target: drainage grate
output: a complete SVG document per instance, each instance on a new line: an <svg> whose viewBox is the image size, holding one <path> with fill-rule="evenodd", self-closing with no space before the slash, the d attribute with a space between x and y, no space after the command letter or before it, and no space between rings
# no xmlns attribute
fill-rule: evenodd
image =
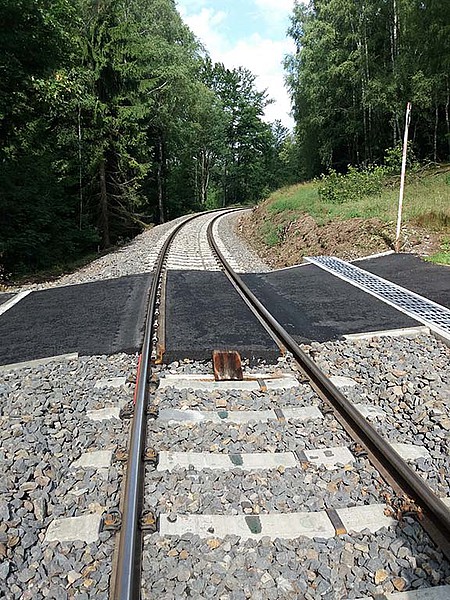
<svg viewBox="0 0 450 600"><path fill-rule="evenodd" d="M307 257L306 260L361 289L428 326L432 330L450 340L450 310L445 307L406 289L335 257L319 256L321 257Z"/></svg>

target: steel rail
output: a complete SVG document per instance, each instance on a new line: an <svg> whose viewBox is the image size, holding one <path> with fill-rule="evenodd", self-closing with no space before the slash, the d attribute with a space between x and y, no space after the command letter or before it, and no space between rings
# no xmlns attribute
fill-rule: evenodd
<svg viewBox="0 0 450 600"><path fill-rule="evenodd" d="M209 223L207 232L208 240L222 264L226 275L253 307L254 311L258 313L269 325L298 363L309 379L320 396L331 404L347 426L346 429L353 433L375 459L377 464L382 466L383 474L388 476L389 481L413 499L424 512L424 524L427 531L438 545L449 561L450 559L450 511L425 482L406 462L361 414L320 369L258 299L241 278L232 268L221 252L214 238L213 228L218 216Z"/></svg>
<svg viewBox="0 0 450 600"><path fill-rule="evenodd" d="M155 310L157 303L159 284L168 250L175 236L181 228L191 221L206 213L197 213L177 225L168 236L160 251L155 268L149 296L144 339L141 354L139 378L136 385L134 411L130 436L130 443L127 463L123 505L122 520L112 600L137 600L140 596L140 574L142 547L142 532L140 526L143 496L144 471L143 457L146 433L146 402L150 377L150 358L153 347L154 321Z"/></svg>

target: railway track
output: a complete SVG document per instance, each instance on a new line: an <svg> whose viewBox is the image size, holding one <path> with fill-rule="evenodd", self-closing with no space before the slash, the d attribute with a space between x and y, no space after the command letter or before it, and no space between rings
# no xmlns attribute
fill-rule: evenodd
<svg viewBox="0 0 450 600"><path fill-rule="evenodd" d="M432 584L445 583L449 572L444 563L437 567L443 556L450 558L450 519L448 507L401 456L407 450L387 443L364 415L364 407L352 404L257 300L230 265L214 235L218 223L209 214L186 220L166 238L153 276L146 330L137 380L129 446L120 458L127 458L120 514L107 514L106 525L114 528L121 523L111 597L115 600L138 598L358 598L359 565L369 563L374 579L362 587L374 596L382 589L394 592L418 585L420 565L396 555L414 540L422 548L431 548L427 535L440 547L429 551L435 579L422 568L424 578ZM240 296L255 313L255 327L266 327L284 355L277 366L246 366L244 381L214 383L204 366L191 373L189 364L169 367L150 365L164 361L164 286L166 269L223 270ZM380 545L375 540L380 530L388 541ZM436 587L436 593L448 594L450 590ZM329 567L320 559L329 554Z"/></svg>

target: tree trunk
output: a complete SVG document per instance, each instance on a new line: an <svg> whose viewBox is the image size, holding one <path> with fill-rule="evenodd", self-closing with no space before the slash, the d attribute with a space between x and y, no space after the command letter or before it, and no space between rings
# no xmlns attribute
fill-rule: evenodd
<svg viewBox="0 0 450 600"><path fill-rule="evenodd" d="M165 222L164 192L163 187L163 165L164 157L163 142L161 134L158 138L158 153L157 176L158 204L159 210L159 220L161 224Z"/></svg>
<svg viewBox="0 0 450 600"><path fill-rule="evenodd" d="M450 96L449 81L447 77L447 94L445 108L445 114L446 122L447 136L449 155L448 153L448 158L450 161L450 121L449 114Z"/></svg>
<svg viewBox="0 0 450 600"><path fill-rule="evenodd" d="M399 25L398 20L397 1L393 0L393 20L392 24L391 47L392 75L395 83L396 77L396 63L398 55L398 29ZM394 110L393 117L393 145L397 145L397 141L401 136L397 137L397 132L399 131L398 122L398 116L396 110Z"/></svg>
<svg viewBox="0 0 450 600"><path fill-rule="evenodd" d="M398 18L397 1L393 0L393 49L392 47L393 53L393 64L395 67L395 59L397 58L398 50Z"/></svg>
<svg viewBox="0 0 450 600"><path fill-rule="evenodd" d="M434 131L433 152L433 159L436 164L437 161L437 139L438 131L439 113L439 109L437 104L436 103L435 110L435 120Z"/></svg>
<svg viewBox="0 0 450 600"><path fill-rule="evenodd" d="M363 83L362 96L362 104L363 122L364 144L364 163L367 164L369 157L368 131L367 116L366 109L365 104L366 106L365 97L365 89Z"/></svg>
<svg viewBox="0 0 450 600"><path fill-rule="evenodd" d="M201 201L201 194L199 190L199 185L198 164L198 157L194 157L194 196L196 201Z"/></svg>
<svg viewBox="0 0 450 600"><path fill-rule="evenodd" d="M83 229L82 228L83 216L83 200L82 177L82 139L81 116L81 108L79 105L78 110L78 150L79 172L78 174L79 178L79 197L80 201L79 214L79 230Z"/></svg>
<svg viewBox="0 0 450 600"><path fill-rule="evenodd" d="M105 157L102 157L99 167L100 196L100 228L102 236L102 247L107 249L110 245L109 218L108 207L108 203L106 181Z"/></svg>
<svg viewBox="0 0 450 600"><path fill-rule="evenodd" d="M372 147L372 113L370 103L368 106L365 91L369 87L370 81L369 50L368 49L367 24L367 20L364 18L364 47L365 69L364 107L364 111L368 110L365 114L366 139L367 150L366 148L367 155L366 158L371 163L373 154ZM364 14L367 9L365 5L364 10Z"/></svg>
<svg viewBox="0 0 450 600"><path fill-rule="evenodd" d="M224 162L223 175L222 183L223 195L223 201L222 206L225 208L227 204L227 180L228 176L227 161Z"/></svg>
<svg viewBox="0 0 450 600"><path fill-rule="evenodd" d="M203 149L201 152L200 161L201 176L200 179L200 196L201 204L205 207L207 200L207 194L209 183L209 165L210 161L209 160L207 151Z"/></svg>

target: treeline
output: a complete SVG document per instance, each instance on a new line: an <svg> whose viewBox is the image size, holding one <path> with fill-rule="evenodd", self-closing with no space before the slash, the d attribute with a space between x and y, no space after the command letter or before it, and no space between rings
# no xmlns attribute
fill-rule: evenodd
<svg viewBox="0 0 450 600"><path fill-rule="evenodd" d="M0 0L0 219L0 278L46 268L129 238L148 224L161 222L192 210L258 200L272 189L291 180L292 141L289 132L279 123L270 125L261 120L269 97L255 86L255 77L245 69L228 70L221 64L213 64L178 14L174 0Z"/></svg>
<svg viewBox="0 0 450 600"><path fill-rule="evenodd" d="M438 0L311 0L308 6L296 1L289 31L298 51L286 60L287 78L293 103L296 126L298 173L304 178L310 178L332 168L342 172L349 165L364 165L381 161L387 149L395 147L402 140L406 102L414 103L410 137L417 156L421 160L446 161L450 160L450 3Z"/></svg>

